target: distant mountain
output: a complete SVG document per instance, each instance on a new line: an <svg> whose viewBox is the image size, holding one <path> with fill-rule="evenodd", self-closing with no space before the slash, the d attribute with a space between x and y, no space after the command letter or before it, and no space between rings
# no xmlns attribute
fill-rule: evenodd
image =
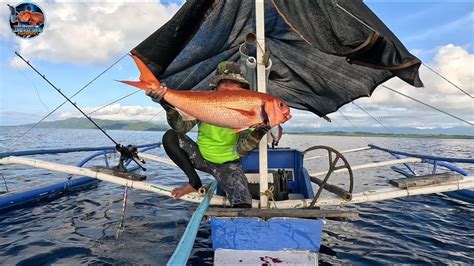
<svg viewBox="0 0 474 266"><path fill-rule="evenodd" d="M356 134L369 134L392 135L416 135L431 136L429 135L438 136L442 135L451 136L469 136L474 137L474 129L471 127L467 127L457 126L459 127L445 128L421 129L416 128L404 127L392 127L388 128L374 127L361 127L349 129L350 128L334 127L315 128L313 127L290 127L284 128L288 132L311 133L331 133Z"/></svg>
<svg viewBox="0 0 474 266"><path fill-rule="evenodd" d="M434 128L436 129L421 129L406 127L393 127L389 128L369 127L360 127L351 129L339 127L325 127L321 128L307 127L298 127L284 126L284 133L295 133L327 135L347 135L345 136L360 135L391 136L412 137L433 137L437 138L450 137L463 137L474 138L474 129L470 127ZM164 123L160 124L156 124L148 122L136 121L125 121L105 120L93 118L96 123L105 129L110 130L150 131L164 131L170 129L169 125ZM96 127L85 118L70 118L68 119L41 123L36 127L43 128L60 128L83 129L92 129ZM33 124L22 125L30 128Z"/></svg>
<svg viewBox="0 0 474 266"><path fill-rule="evenodd" d="M155 124L147 122L135 121L122 121L106 120L98 119L94 118L93 120L100 126L105 129L110 130L119 130L142 131L161 131L166 130L170 128L167 124ZM43 122L36 127L41 128L59 128L82 129L92 129L96 127L86 118L69 118L69 119L53 121L49 122ZM21 125L28 127L34 124L28 124L26 125Z"/></svg>

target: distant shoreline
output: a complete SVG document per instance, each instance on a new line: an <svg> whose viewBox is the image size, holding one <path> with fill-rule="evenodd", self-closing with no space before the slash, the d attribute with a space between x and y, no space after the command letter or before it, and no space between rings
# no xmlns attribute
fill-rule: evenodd
<svg viewBox="0 0 474 266"><path fill-rule="evenodd" d="M474 136L464 135L455 135L433 134L393 134L362 132L352 133L354 132L343 132L336 131L332 132L284 132L285 134L302 135L307 135L330 136L342 136L365 137L380 137L403 138L421 138L442 139L474 139Z"/></svg>
<svg viewBox="0 0 474 266"><path fill-rule="evenodd" d="M338 131L318 132L304 131L306 132L288 131L283 131L284 134L301 135L328 136L334 136L357 137L372 137L395 138L416 138L439 139L474 139L474 136L466 135L456 135L434 134L396 134L382 133L360 132L346 132ZM126 131L159 132L163 132L169 129L169 127L163 126L159 126L158 128L148 129L122 128L109 128L105 127L106 130L121 130ZM77 129L92 130L96 130L96 128L70 127L48 127L40 126L36 128L45 128L68 129ZM20 127L27 128L31 125L19 125L17 126L0 126L0 128L13 128ZM196 128L195 130L190 131L193 132L197 132Z"/></svg>

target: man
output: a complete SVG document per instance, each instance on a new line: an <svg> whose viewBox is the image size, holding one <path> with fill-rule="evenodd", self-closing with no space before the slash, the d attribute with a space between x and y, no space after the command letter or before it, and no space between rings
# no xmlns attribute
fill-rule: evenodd
<svg viewBox="0 0 474 266"><path fill-rule="evenodd" d="M233 129L219 127L195 120L191 121L183 121L181 115L166 102L162 99L162 95L152 90L148 90L147 95L163 106L167 113L167 120L172 129L167 131L163 137L163 146L170 159L178 165L188 177L189 183L180 188L175 189L170 193L177 199L189 193L197 191L202 185L201 181L195 169L208 173L215 177L220 187L226 194L232 206L236 208L251 208L252 199L248 187L248 182L243 171L240 157L246 156L257 147L261 139L267 132L269 128L257 128L253 131L248 130L240 133L233 133ZM211 84L212 88L218 90L223 87L233 87L243 89L249 89L249 83L242 75L239 63L223 61L219 64L216 70L215 76ZM198 133L196 142L184 134L193 128L198 123Z"/></svg>

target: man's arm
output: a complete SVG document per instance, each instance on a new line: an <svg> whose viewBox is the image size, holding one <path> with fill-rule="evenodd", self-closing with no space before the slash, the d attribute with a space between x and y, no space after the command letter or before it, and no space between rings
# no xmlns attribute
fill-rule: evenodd
<svg viewBox="0 0 474 266"><path fill-rule="evenodd" d="M160 90L148 89L145 94L152 98L153 101L160 104L165 110L167 115L167 121L171 128L175 131L181 133L185 133L191 130L196 124L197 120L188 121L184 121L178 111L170 104L163 98L164 94L166 90L166 85L162 82Z"/></svg>
<svg viewBox="0 0 474 266"><path fill-rule="evenodd" d="M166 110L167 118L168 123L173 130L180 133L185 133L189 131L196 125L197 121L198 120L184 121L182 117L176 110L169 108L168 109L162 104Z"/></svg>
<svg viewBox="0 0 474 266"><path fill-rule="evenodd" d="M263 137L268 132L269 128L264 127L262 128L256 128L255 130L251 131L248 130L241 133L240 133L238 141L236 147L237 154L241 157L247 156L248 154L258 146L260 141Z"/></svg>

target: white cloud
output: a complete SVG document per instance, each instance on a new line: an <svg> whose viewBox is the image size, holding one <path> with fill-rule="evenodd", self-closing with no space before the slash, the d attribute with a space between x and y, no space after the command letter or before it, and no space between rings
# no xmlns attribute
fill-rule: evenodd
<svg viewBox="0 0 474 266"><path fill-rule="evenodd" d="M67 62L79 64L104 64L116 57L128 52L172 17L179 8L176 4L164 5L158 2L69 2L40 3L40 6L45 13L46 18L44 31L40 36L29 40L22 40L12 34L7 23L0 23L0 36L8 39L16 44L20 53L30 59L40 59L55 62ZM8 8L0 8L0 16L8 18Z"/></svg>
<svg viewBox="0 0 474 266"><path fill-rule="evenodd" d="M285 126L293 127L297 128L299 127L306 128L311 127L315 128L319 128L323 126L327 126L328 123L325 120L321 119L314 114L306 111L302 111L297 109L291 109L292 118L287 122L286 121Z"/></svg>
<svg viewBox="0 0 474 266"><path fill-rule="evenodd" d="M0 23L0 37L16 44L20 53L30 60L40 59L47 61L81 64L104 64L127 52L162 25L180 8L176 4L166 5L155 2L49 2L36 1L46 13L46 28L39 37L29 40L22 40L13 35L8 27L8 23ZM388 126L442 127L462 125L462 123L387 90L379 86L371 98L362 98L355 101ZM426 88L415 88L396 78L384 83L390 87L470 121L474 121L474 101L423 66L419 71ZM467 52L465 48L450 44L431 50L417 50L416 54L435 53L434 59L426 63L444 76L473 95L474 91L474 55ZM93 115L93 117L116 120L138 120L147 121L162 109L160 108L133 106L123 106L116 104L103 109ZM294 110L294 118L288 123L294 126L324 127L331 125L313 114ZM348 104L340 110L356 124L362 126L378 126L374 121L352 104ZM474 20L474 11L463 18L436 29L438 35L462 26L471 27ZM337 122L346 123L338 112L329 116ZM0 17L8 17L8 8L4 7L0 11ZM61 118L80 116L75 113L62 113ZM415 36L424 36L433 33L428 31ZM27 67L22 63L16 63L16 67ZM158 120L164 118L164 112L160 113ZM88 113L97 108L85 108ZM15 57L9 63L19 60ZM129 80L136 80L135 76Z"/></svg>
<svg viewBox="0 0 474 266"><path fill-rule="evenodd" d="M348 130L367 127L403 127L426 128L448 128L458 126L470 126L447 115L434 110L379 86L370 98L365 97L358 99L355 103L380 122L383 126L368 115L354 104L347 104L338 111L327 116L334 122L329 123L309 112L292 109L293 118L284 125L292 127L316 128L333 127L344 127ZM428 104L439 108L474 124L474 100L463 93L424 66L420 67L420 76L426 87L416 88L397 78L391 79L383 84L387 86ZM431 61L426 64L455 84L474 96L474 54L470 54L465 48L451 44L435 48L435 55Z"/></svg>
<svg viewBox="0 0 474 266"><path fill-rule="evenodd" d="M123 106L119 104L113 104L106 107L95 112L94 111L101 107L88 107L80 108L87 114L94 112L90 116L94 118L112 120L133 120L149 122L153 123L162 122L166 122L166 114L161 107L157 108L149 106ZM79 112L64 112L59 115L59 119L63 119L75 117L83 117Z"/></svg>
<svg viewBox="0 0 474 266"><path fill-rule="evenodd" d="M420 76L425 86L424 88L415 88L397 78L387 81L384 85L407 95L460 117L471 122L474 121L474 100L460 91L427 68L423 66L420 69ZM370 114L384 117L391 117L391 120L400 122L404 118L406 122L413 121L412 126L419 125L441 127L448 125L463 125L463 123L437 111L431 109L379 86L375 91L372 97L356 100L356 103L378 109ZM432 68L440 74L472 95L474 95L474 54L470 54L462 47L449 44L438 48L437 52L432 61L426 64ZM389 126L396 126L396 124L389 124ZM343 107L344 110L349 107ZM359 110L352 109L355 112Z"/></svg>

